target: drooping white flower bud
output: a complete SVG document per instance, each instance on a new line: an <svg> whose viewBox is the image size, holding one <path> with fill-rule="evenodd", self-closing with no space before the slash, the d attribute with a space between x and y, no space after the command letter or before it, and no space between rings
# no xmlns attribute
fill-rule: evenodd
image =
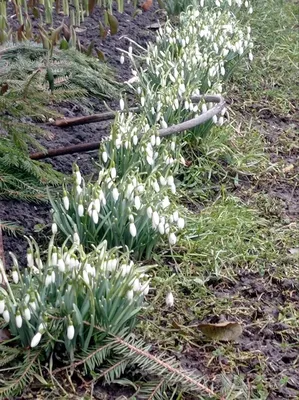
<svg viewBox="0 0 299 400"><path fill-rule="evenodd" d="M127 299L130 301L132 301L134 296L134 294L133 290L129 290L127 293Z"/></svg>
<svg viewBox="0 0 299 400"><path fill-rule="evenodd" d="M169 234L169 244L171 245L175 245L177 240L175 233L174 234L173 232Z"/></svg>
<svg viewBox="0 0 299 400"><path fill-rule="evenodd" d="M82 217L84 214L84 207L82 203L79 203L78 208L78 213L79 217Z"/></svg>
<svg viewBox="0 0 299 400"><path fill-rule="evenodd" d="M45 279L45 286L48 287L52 282L52 272L50 271L49 270Z"/></svg>
<svg viewBox="0 0 299 400"><path fill-rule="evenodd" d="M75 173L75 179L76 183L78 186L81 185L82 178L81 174L79 170L78 169Z"/></svg>
<svg viewBox="0 0 299 400"><path fill-rule="evenodd" d="M3 312L3 318L7 324L8 322L9 324L10 318L10 314L8 310L6 308Z"/></svg>
<svg viewBox="0 0 299 400"><path fill-rule="evenodd" d="M185 223L184 218L180 218L182 217L178 218L177 223L177 225L179 229L183 229L185 225Z"/></svg>
<svg viewBox="0 0 299 400"><path fill-rule="evenodd" d="M120 64L124 64L125 58L123 52L120 57Z"/></svg>
<svg viewBox="0 0 299 400"><path fill-rule="evenodd" d="M114 167L112 167L110 171L110 175L112 180L116 178L116 177L117 172L116 174L116 168Z"/></svg>
<svg viewBox="0 0 299 400"><path fill-rule="evenodd" d="M141 201L139 196L135 196L134 201L134 205L137 211L138 210L139 210L141 206Z"/></svg>
<svg viewBox="0 0 299 400"><path fill-rule="evenodd" d="M149 219L151 219L153 214L153 211L151 206L147 207L147 215Z"/></svg>
<svg viewBox="0 0 299 400"><path fill-rule="evenodd" d="M61 272L65 272L65 263L63 259L61 258L63 257L58 257L58 263L57 261L58 269Z"/></svg>
<svg viewBox="0 0 299 400"><path fill-rule="evenodd" d="M3 314L5 307L5 303L4 299L0 299L0 314Z"/></svg>
<svg viewBox="0 0 299 400"><path fill-rule="evenodd" d="M105 164L108 160L108 155L106 151L105 150L102 154L102 159Z"/></svg>
<svg viewBox="0 0 299 400"><path fill-rule="evenodd" d="M37 332L34 337L33 337L31 341L31 346L30 344L31 348L32 348L36 347L39 343L41 339L42 335L41 332Z"/></svg>
<svg viewBox="0 0 299 400"><path fill-rule="evenodd" d="M27 306L24 310L24 313L23 311L25 319L28 321L31 319L31 313L29 308Z"/></svg>
<svg viewBox="0 0 299 400"><path fill-rule="evenodd" d="M178 221L179 217L178 211L176 209L173 213L173 221L176 222Z"/></svg>
<svg viewBox="0 0 299 400"><path fill-rule="evenodd" d="M157 211L154 211L152 215L152 225L154 229L158 227L159 223L159 216Z"/></svg>
<svg viewBox="0 0 299 400"><path fill-rule="evenodd" d="M52 234L55 235L56 234L58 229L57 230L57 225L54 221L52 224L52 228L51 226L52 230Z"/></svg>
<svg viewBox="0 0 299 400"><path fill-rule="evenodd" d="M136 237L137 233L137 231L136 227L134 223L130 223L129 228L130 233L132 237Z"/></svg>
<svg viewBox="0 0 299 400"><path fill-rule="evenodd" d="M168 292L166 296L166 297L165 301L167 306L169 307L173 307L174 303L174 297L172 293L173 292Z"/></svg>
<svg viewBox="0 0 299 400"><path fill-rule="evenodd" d="M97 225L99 218L98 213L96 209L94 208L92 211L92 219L95 225L96 223Z"/></svg>
<svg viewBox="0 0 299 400"><path fill-rule="evenodd" d="M69 199L66 192L64 190L64 194L62 199L65 210L68 211L69 209Z"/></svg>
<svg viewBox="0 0 299 400"><path fill-rule="evenodd" d="M135 292L140 291L140 286L141 288L140 282L138 278L134 278L136 279L134 280L132 290Z"/></svg>
<svg viewBox="0 0 299 400"><path fill-rule="evenodd" d="M23 321L22 318L21 314L18 311L15 317L16 325L18 329L19 327L19 330L22 326Z"/></svg>
<svg viewBox="0 0 299 400"><path fill-rule="evenodd" d="M112 193L113 198L115 202L118 200L119 196L119 192L117 188L115 188L117 187L113 188Z"/></svg>
<svg viewBox="0 0 299 400"><path fill-rule="evenodd" d="M28 249L27 252L27 262L28 268L30 268L34 266L34 262L33 255L31 249Z"/></svg>
<svg viewBox="0 0 299 400"><path fill-rule="evenodd" d="M19 281L19 275L17 270L15 268L12 272L12 278L15 284L17 284Z"/></svg>
<svg viewBox="0 0 299 400"><path fill-rule="evenodd" d="M74 232L73 237L73 243L77 245L80 245L80 238L77 232Z"/></svg>
<svg viewBox="0 0 299 400"><path fill-rule="evenodd" d="M164 235L165 231L165 224L161 222L160 222L158 226L159 233L162 235Z"/></svg>
<svg viewBox="0 0 299 400"><path fill-rule="evenodd" d="M73 325L69 325L67 328L67 337L70 341L71 340L73 339L75 334L75 330Z"/></svg>
<svg viewBox="0 0 299 400"><path fill-rule="evenodd" d="M125 106L124 100L121 98L119 102L120 106L120 110L123 111Z"/></svg>

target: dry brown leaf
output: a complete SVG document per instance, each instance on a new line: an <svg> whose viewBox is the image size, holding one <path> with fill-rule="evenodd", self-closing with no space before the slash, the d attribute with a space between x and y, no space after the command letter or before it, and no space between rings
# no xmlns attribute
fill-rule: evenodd
<svg viewBox="0 0 299 400"><path fill-rule="evenodd" d="M0 343L5 341L11 338L11 335L9 330L7 329L0 329Z"/></svg>
<svg viewBox="0 0 299 400"><path fill-rule="evenodd" d="M206 336L212 340L221 341L234 341L241 335L243 330L242 325L236 322L225 321L220 323L213 324L203 323L198 325L199 330Z"/></svg>
<svg viewBox="0 0 299 400"><path fill-rule="evenodd" d="M282 172L286 173L290 172L294 169L294 165L292 164L290 164L288 165L282 169Z"/></svg>

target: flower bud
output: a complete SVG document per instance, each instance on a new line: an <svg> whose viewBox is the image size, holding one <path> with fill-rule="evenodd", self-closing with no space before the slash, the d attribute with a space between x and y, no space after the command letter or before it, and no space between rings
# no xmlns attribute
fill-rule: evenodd
<svg viewBox="0 0 299 400"><path fill-rule="evenodd" d="M177 240L175 233L171 232L173 233L170 233L169 238L169 244L171 245L175 245Z"/></svg>
<svg viewBox="0 0 299 400"><path fill-rule="evenodd" d="M105 164L108 160L108 155L106 151L105 150L102 154L102 159Z"/></svg>
<svg viewBox="0 0 299 400"><path fill-rule="evenodd" d="M177 224L177 225L179 229L183 229L185 225L185 223L184 219L180 217L179 219L178 217Z"/></svg>
<svg viewBox="0 0 299 400"><path fill-rule="evenodd" d="M17 270L15 268L12 272L12 278L15 284L17 284L19 281L19 275Z"/></svg>
<svg viewBox="0 0 299 400"><path fill-rule="evenodd" d="M75 332L74 326L72 324L68 326L67 329L67 337L70 341L71 340L74 338Z"/></svg>
<svg viewBox="0 0 299 400"><path fill-rule="evenodd" d="M173 307L174 303L174 298L172 293L170 292L168 292L166 296L165 302L166 300L166 305L169 307Z"/></svg>
<svg viewBox="0 0 299 400"><path fill-rule="evenodd" d="M63 205L66 211L70 210L69 209L69 200L67 196L67 194L64 190L64 194L62 199L63 203Z"/></svg>
<svg viewBox="0 0 299 400"><path fill-rule="evenodd" d="M130 233L132 237L136 237L137 233L137 231L136 227L134 223L130 223L129 228Z"/></svg>
<svg viewBox="0 0 299 400"><path fill-rule="evenodd" d="M0 299L0 314L3 314L5 307L5 303L4 299Z"/></svg>
<svg viewBox="0 0 299 400"><path fill-rule="evenodd" d="M52 228L51 226L52 230L52 234L55 235L57 232L57 225L54 221L52 224Z"/></svg>
<svg viewBox="0 0 299 400"><path fill-rule="evenodd" d="M82 217L84 214L84 207L82 203L79 203L78 208L78 213L79 217Z"/></svg>
<svg viewBox="0 0 299 400"><path fill-rule="evenodd" d="M6 308L3 313L3 318L7 324L10 320L10 315L8 310Z"/></svg>
<svg viewBox="0 0 299 400"><path fill-rule="evenodd" d="M127 293L127 299L130 301L132 301L134 296L134 294L133 290L129 290Z"/></svg>
<svg viewBox="0 0 299 400"><path fill-rule="evenodd" d="M125 58L124 59L124 54L122 53L120 57L120 64L124 64Z"/></svg>
<svg viewBox="0 0 299 400"><path fill-rule="evenodd" d="M18 312L16 315L15 319L17 328L19 328L19 330L22 326L23 321L22 318L21 314Z"/></svg>
<svg viewBox="0 0 299 400"><path fill-rule="evenodd" d="M31 341L31 346L30 344L31 348L32 348L36 347L39 343L41 339L42 335L40 332L37 332L34 337L33 337Z"/></svg>
<svg viewBox="0 0 299 400"><path fill-rule="evenodd" d="M25 318L28 322L31 318L31 313L29 308L27 307L26 307L23 312Z"/></svg>

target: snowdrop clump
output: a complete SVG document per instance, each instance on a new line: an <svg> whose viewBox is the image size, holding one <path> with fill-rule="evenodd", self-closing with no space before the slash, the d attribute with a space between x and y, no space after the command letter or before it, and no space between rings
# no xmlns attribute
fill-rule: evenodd
<svg viewBox="0 0 299 400"><path fill-rule="evenodd" d="M73 243L69 249L65 244L59 248L54 245L55 233L53 233L45 260L41 258L39 248L35 240L29 240L29 248L27 254L27 267L20 269L16 257L12 254L14 266L11 280L7 276L1 262L0 269L0 275L5 284L0 290L0 323L2 318L9 327L11 334L19 337L23 346L37 347L45 337L50 347L58 341L62 342L71 357L77 345L87 349L92 336L98 332L93 330L93 326L98 325L116 333L125 328L132 328L135 322L136 313L142 306L144 297L149 293L150 283L146 268L137 266L130 260L128 252L119 253L118 249L107 250L107 241L102 242L90 253L85 253L79 243ZM54 224L53 231L57 230Z"/></svg>
<svg viewBox="0 0 299 400"><path fill-rule="evenodd" d="M72 241L79 243L87 250L91 249L93 245L105 239L109 248L119 246L124 250L133 251L135 258L139 259L143 257L149 258L159 239L163 237L172 245L176 244L178 234L184 227L185 223L176 206L171 203L171 198L176 192L175 180L171 172L171 165L163 169L154 168L148 173L141 172L137 165L132 167L122 176L113 162L100 170L97 181L86 184L82 176L78 180L79 173L78 166L74 167L73 178L73 185L68 192L65 188L62 200L51 200L53 211L53 218L59 229L66 237L70 236Z"/></svg>
<svg viewBox="0 0 299 400"><path fill-rule="evenodd" d="M179 123L186 119L199 115L212 105L202 102L198 104L191 100L193 96L210 93L223 93L223 83L229 74L232 60L237 59L246 54L252 59L251 49L252 45L250 27L244 27L229 9L221 8L221 4L233 3L235 0L215 0L215 8L205 7L205 2L201 2L202 8L188 8L186 12L180 15L180 24L175 28L169 20L163 28L159 29L156 38L156 43L150 44L144 56L130 56L138 77L138 83L136 88L142 108L146 114L150 125L157 124L162 128ZM242 0L236 1L240 7L243 3Z"/></svg>

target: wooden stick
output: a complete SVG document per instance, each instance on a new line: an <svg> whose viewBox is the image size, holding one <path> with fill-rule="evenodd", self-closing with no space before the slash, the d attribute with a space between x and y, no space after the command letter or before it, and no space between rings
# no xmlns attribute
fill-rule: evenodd
<svg viewBox="0 0 299 400"><path fill-rule="evenodd" d="M200 116L184 122L158 131L160 136L164 137L180 133L193 128L208 121L215 115L219 114L225 106L225 102L224 98L220 95L209 95L204 97L207 102L213 102L218 104ZM47 150L46 152L39 152L31 154L30 158L34 160L38 160L43 159L49 157L53 157L61 155L85 152L98 149L102 141L97 141L99 142L94 142L70 146L54 149ZM202 98L202 96L197 96L192 98L193 103L199 102ZM142 134L138 137L141 138Z"/></svg>
<svg viewBox="0 0 299 400"><path fill-rule="evenodd" d="M59 119L54 122L53 125L60 127L66 127L80 125L109 120L114 119L116 112L111 111L113 112L107 112L99 114L95 114L87 116L76 117L70 118ZM138 112L139 108L135 107L128 110L131 112Z"/></svg>

